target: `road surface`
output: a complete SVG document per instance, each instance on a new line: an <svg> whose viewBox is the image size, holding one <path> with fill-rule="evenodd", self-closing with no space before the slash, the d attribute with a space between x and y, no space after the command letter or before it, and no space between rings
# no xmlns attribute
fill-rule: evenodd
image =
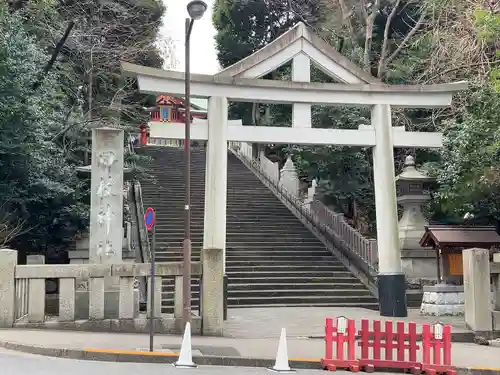
<svg viewBox="0 0 500 375"><path fill-rule="evenodd" d="M37 375L105 375L116 374L151 375L177 375L181 374L188 375L261 375L273 374L264 368L223 367L205 366L194 369L178 369L170 364L158 364L126 363L104 362L73 360L33 355L2 349L0 349L0 374L5 375L18 375L22 374ZM327 373L316 370L297 370L297 374L306 375L320 375ZM335 375L343 375L348 374L338 370Z"/></svg>

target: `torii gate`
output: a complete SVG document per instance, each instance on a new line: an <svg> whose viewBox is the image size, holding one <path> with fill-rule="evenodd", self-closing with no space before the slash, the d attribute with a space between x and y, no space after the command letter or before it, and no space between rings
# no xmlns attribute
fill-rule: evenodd
<svg viewBox="0 0 500 375"><path fill-rule="evenodd" d="M437 85L387 85L372 77L337 52L329 45L313 33L304 24L300 23L267 46L214 76L191 74L191 90L193 97L209 97L208 120L197 121L192 125L191 136L193 140L208 140L204 237L204 248L226 249L227 141L259 143L332 145L374 147L373 153L378 253L379 259L378 291L381 316L407 317L405 276L402 269L398 236L398 222L393 155L393 147L412 147L435 148L442 147L442 134L399 131L391 124L391 107L420 108L446 107L451 104L453 93L466 88L465 82ZM292 128L265 126L241 126L239 122L228 121L228 101L293 104ZM370 106L371 110L371 125L355 130L333 129L315 129L311 127L311 104ZM145 93L184 95L184 73L169 71L122 63L122 70L125 75L137 78L140 91ZM151 123L151 136L172 139L184 139L184 124L170 124L166 127ZM292 82L257 79L292 60ZM324 72L342 83L338 84L310 83L310 67L311 61Z"/></svg>

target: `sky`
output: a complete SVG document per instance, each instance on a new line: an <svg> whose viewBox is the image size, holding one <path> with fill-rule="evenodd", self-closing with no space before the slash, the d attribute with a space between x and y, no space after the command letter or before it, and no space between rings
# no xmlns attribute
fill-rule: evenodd
<svg viewBox="0 0 500 375"><path fill-rule="evenodd" d="M208 4L208 9L202 19L195 21L191 37L191 73L210 74L218 73L219 69L216 53L214 37L216 33L212 23L212 9L214 0L203 0ZM171 37L174 44L174 54L176 63L172 69L184 72L184 35L185 19L188 15L186 8L189 0L162 0L167 8L162 27L160 31L159 39Z"/></svg>

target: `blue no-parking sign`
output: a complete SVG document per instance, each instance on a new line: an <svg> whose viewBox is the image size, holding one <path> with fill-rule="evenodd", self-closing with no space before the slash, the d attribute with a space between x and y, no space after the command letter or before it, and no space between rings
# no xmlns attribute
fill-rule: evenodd
<svg viewBox="0 0 500 375"><path fill-rule="evenodd" d="M155 220L155 212L153 208L149 207L148 207L145 212L144 219L145 225L148 230L152 230Z"/></svg>

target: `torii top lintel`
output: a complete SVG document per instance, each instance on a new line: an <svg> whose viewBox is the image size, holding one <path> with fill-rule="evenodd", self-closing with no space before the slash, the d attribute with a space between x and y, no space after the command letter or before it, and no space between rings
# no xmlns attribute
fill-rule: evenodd
<svg viewBox="0 0 500 375"><path fill-rule="evenodd" d="M434 85L385 85L340 54L303 24L300 23L255 53L214 75L191 74L191 92L193 97L221 96L233 101L248 102L289 103L300 103L330 105L352 105L369 106L379 104L387 104L395 107L418 108L446 107L451 104L453 93L467 88L466 82ZM184 95L184 73L145 67L128 63L122 61L122 72L128 76L137 78L140 91L153 94ZM342 83L338 84L280 81L258 79L298 56L303 55L326 73Z"/></svg>
<svg viewBox="0 0 500 375"><path fill-rule="evenodd" d="M299 23L259 50L236 63L222 70L215 75L220 76L240 78L259 78L290 61L298 54L305 54L321 70L327 75L343 83L359 83L376 84L382 82L365 71L337 51L329 44L317 35L308 27L302 22Z"/></svg>

